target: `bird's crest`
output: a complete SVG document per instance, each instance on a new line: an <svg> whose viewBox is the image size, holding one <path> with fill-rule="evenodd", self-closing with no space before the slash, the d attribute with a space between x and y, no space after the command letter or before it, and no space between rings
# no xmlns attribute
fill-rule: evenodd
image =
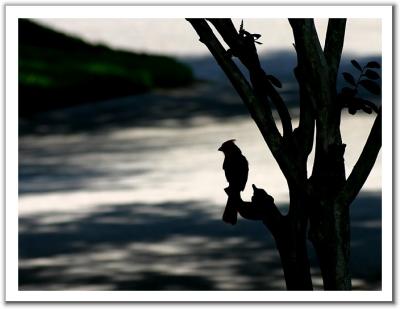
<svg viewBox="0 0 400 309"><path fill-rule="evenodd" d="M222 145L235 142L237 140L235 139L232 139L225 141Z"/></svg>
<svg viewBox="0 0 400 309"><path fill-rule="evenodd" d="M218 150L221 151L223 151L223 149L227 148L225 147L231 144L234 144L234 141L236 141L236 139L232 139L225 141Z"/></svg>

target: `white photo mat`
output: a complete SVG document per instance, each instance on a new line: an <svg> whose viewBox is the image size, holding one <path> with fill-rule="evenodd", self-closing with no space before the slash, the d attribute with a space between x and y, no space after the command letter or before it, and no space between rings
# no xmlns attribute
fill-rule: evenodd
<svg viewBox="0 0 400 309"><path fill-rule="evenodd" d="M392 301L392 154L392 6L227 6L61 6L16 6L10 5L5 7L6 27L6 79L6 147L6 218L6 266L5 297L6 301L113 301L117 302L138 301L190 302L194 301L223 302L227 300L240 302L281 301L289 302L308 301ZM384 103L383 114L382 173L382 291L373 291L328 292L324 291L300 292L272 291L214 291L210 292L196 291L72 291L18 291L18 284L18 85L18 18L187 18L187 17L274 18L302 17L323 18L343 17L350 18L377 18L382 19L382 99Z"/></svg>

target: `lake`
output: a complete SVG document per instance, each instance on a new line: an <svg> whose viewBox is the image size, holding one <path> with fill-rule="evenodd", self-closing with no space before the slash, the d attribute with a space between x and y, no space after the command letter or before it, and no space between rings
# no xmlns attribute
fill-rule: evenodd
<svg viewBox="0 0 400 309"><path fill-rule="evenodd" d="M255 125L232 90L226 86L204 83L188 89L165 91L113 100L49 113L37 116L34 128L21 122L24 131L19 140L19 176L20 288L24 290L91 289L121 290L130 289L226 290L283 289L284 285L279 259L271 236L260 223L240 220L235 228L224 224L221 219L226 200L223 188L227 185L222 169L223 154L216 150L224 140L234 138L249 162L250 168L248 184L243 194L243 200L250 200L252 182L270 193L284 213L289 200L285 180ZM380 289L381 258L381 155L352 208L352 269L355 289ZM345 156L347 174L358 158L373 122L373 115L359 114L352 116L344 112L342 123L343 141L347 144ZM316 287L322 288L313 256L313 274Z"/></svg>

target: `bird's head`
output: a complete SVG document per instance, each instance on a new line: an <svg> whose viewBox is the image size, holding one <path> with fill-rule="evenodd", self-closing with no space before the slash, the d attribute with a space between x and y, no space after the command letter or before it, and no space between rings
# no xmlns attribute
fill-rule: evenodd
<svg viewBox="0 0 400 309"><path fill-rule="evenodd" d="M224 154L231 153L239 151L240 153L240 149L234 144L235 139L230 139L232 140L225 141L218 150L218 151L222 151Z"/></svg>

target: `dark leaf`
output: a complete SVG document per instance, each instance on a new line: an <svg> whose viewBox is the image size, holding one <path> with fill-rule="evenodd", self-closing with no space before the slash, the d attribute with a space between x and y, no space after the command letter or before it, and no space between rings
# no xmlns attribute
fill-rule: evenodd
<svg viewBox="0 0 400 309"><path fill-rule="evenodd" d="M364 106L362 108L364 112L367 112L365 113L371 114L372 113L372 109L370 107Z"/></svg>
<svg viewBox="0 0 400 309"><path fill-rule="evenodd" d="M378 107L372 102L371 101L360 98L356 98L360 105L365 106L363 107L368 107L377 113L378 113Z"/></svg>
<svg viewBox="0 0 400 309"><path fill-rule="evenodd" d="M356 85L354 78L350 73L349 73L346 72L342 73L345 80L349 83L354 86Z"/></svg>
<svg viewBox="0 0 400 309"><path fill-rule="evenodd" d="M342 87L342 94L347 97L351 97L353 96L358 92L356 91L358 90L347 87L344 87L343 89Z"/></svg>
<svg viewBox="0 0 400 309"><path fill-rule="evenodd" d="M366 69L365 76L368 78L374 80L379 79L380 77L378 73L372 70L368 69L367 71Z"/></svg>
<svg viewBox="0 0 400 309"><path fill-rule="evenodd" d="M360 65L357 61L353 59L354 60L351 60L352 65L360 71L362 71L362 69Z"/></svg>
<svg viewBox="0 0 400 309"><path fill-rule="evenodd" d="M348 103L346 102L348 101L342 101L342 108L344 108L349 107Z"/></svg>
<svg viewBox="0 0 400 309"><path fill-rule="evenodd" d="M338 96L338 102L342 107L343 108L348 107L350 106L349 102L350 103L352 99L351 97L342 96L344 95L340 94Z"/></svg>
<svg viewBox="0 0 400 309"><path fill-rule="evenodd" d="M282 88L282 84L281 83L277 78L272 75L266 75L267 78L275 87Z"/></svg>
<svg viewBox="0 0 400 309"><path fill-rule="evenodd" d="M348 110L349 113L353 115L357 112L357 111L358 110L353 107L349 107Z"/></svg>
<svg viewBox="0 0 400 309"><path fill-rule="evenodd" d="M370 62L368 62L366 66L368 68L381 68L380 64L378 62L372 61Z"/></svg>
<svg viewBox="0 0 400 309"><path fill-rule="evenodd" d="M361 85L367 90L372 93L376 95L379 95L381 93L381 89L379 85L372 81L367 79L365 79L360 81L360 85Z"/></svg>

